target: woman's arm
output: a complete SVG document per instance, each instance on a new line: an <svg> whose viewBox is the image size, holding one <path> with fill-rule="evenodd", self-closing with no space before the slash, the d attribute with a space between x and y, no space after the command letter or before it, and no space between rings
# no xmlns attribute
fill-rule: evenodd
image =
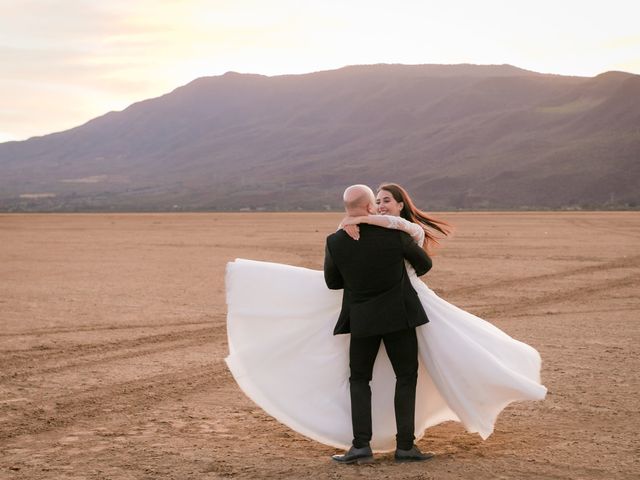
<svg viewBox="0 0 640 480"><path fill-rule="evenodd" d="M385 228L401 230L409 234L418 245L422 246L425 237L425 233L422 227L403 218L390 215L367 215L369 216L345 217L341 222L340 227L345 229L352 237L357 240L345 227L362 223L379 226Z"/></svg>

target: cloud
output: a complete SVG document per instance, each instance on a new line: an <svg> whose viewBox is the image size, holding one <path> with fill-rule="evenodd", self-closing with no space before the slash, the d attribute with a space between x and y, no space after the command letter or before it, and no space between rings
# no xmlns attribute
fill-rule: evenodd
<svg viewBox="0 0 640 480"><path fill-rule="evenodd" d="M604 5L567 0L562 2L543 0L533 4L496 0L437 3L418 1L326 0L319 2L292 0L154 0L111 0L107 2L52 0L0 0L0 106L0 130L16 139L69 127L111 110L122 108L133 102L165 93L200 76L221 74L228 70L266 74L299 73L362 63L509 63L546 72L593 75L609 69L640 71L637 60L638 42L636 19L624 0L610 0Z"/></svg>
<svg viewBox="0 0 640 480"><path fill-rule="evenodd" d="M11 8L11 15L0 19L0 61L4 68L0 80L0 129L17 139L70 127L110 110L123 108L136 101L164 93L199 76L222 73L227 69L253 71L275 67L286 73L288 65L279 58L282 52L300 51L301 47L297 39L303 30L294 26L300 10L293 1L286 8L274 9L266 2L142 1L74 2L40 0L21 2L20 8ZM0 9L7 11L6 2L0 0ZM276 55L264 54L269 47Z"/></svg>

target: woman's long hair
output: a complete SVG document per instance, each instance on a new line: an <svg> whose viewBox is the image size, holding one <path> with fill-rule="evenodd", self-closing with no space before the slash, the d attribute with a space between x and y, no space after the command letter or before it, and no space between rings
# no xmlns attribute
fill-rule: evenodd
<svg viewBox="0 0 640 480"><path fill-rule="evenodd" d="M452 229L451 225L446 222L434 218L429 216L423 211L417 208L404 188L397 184L393 183L382 183L377 190L378 194L382 190L389 191L395 200L403 203L403 208L400 213L401 217L409 221L420 225L425 232L425 239L423 248L427 253L431 254L434 246L439 245L438 238L430 229L436 230L445 236L451 235Z"/></svg>

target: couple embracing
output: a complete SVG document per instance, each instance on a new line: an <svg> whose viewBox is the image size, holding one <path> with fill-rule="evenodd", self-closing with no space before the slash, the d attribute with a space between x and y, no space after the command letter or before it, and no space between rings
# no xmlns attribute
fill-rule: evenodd
<svg viewBox="0 0 640 480"><path fill-rule="evenodd" d="M441 299L418 278L430 269L429 247L436 241L433 230L447 235L449 225L430 217L415 207L406 191L396 184L383 184L376 195L365 185L353 185L344 192L346 216L339 230L327 238L323 272L279 264L239 259L227 265L227 288L229 357L225 361L242 390L269 414L305 436L334 447L348 449L344 455L333 455L333 460L340 463L367 463L373 461L373 453L394 450L396 461L423 461L434 455L421 452L414 443L428 427L449 420L460 421L468 431L487 439L501 410L512 401L543 399L547 391L540 383L540 356L535 349L514 339L491 324Z"/></svg>

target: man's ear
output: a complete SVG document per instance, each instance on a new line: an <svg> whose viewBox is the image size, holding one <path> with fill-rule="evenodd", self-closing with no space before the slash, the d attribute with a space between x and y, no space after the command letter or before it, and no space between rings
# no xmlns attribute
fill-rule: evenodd
<svg viewBox="0 0 640 480"><path fill-rule="evenodd" d="M369 213L370 214L374 214L376 213L376 209L374 204L370 203L369 202L367 209L367 210Z"/></svg>

